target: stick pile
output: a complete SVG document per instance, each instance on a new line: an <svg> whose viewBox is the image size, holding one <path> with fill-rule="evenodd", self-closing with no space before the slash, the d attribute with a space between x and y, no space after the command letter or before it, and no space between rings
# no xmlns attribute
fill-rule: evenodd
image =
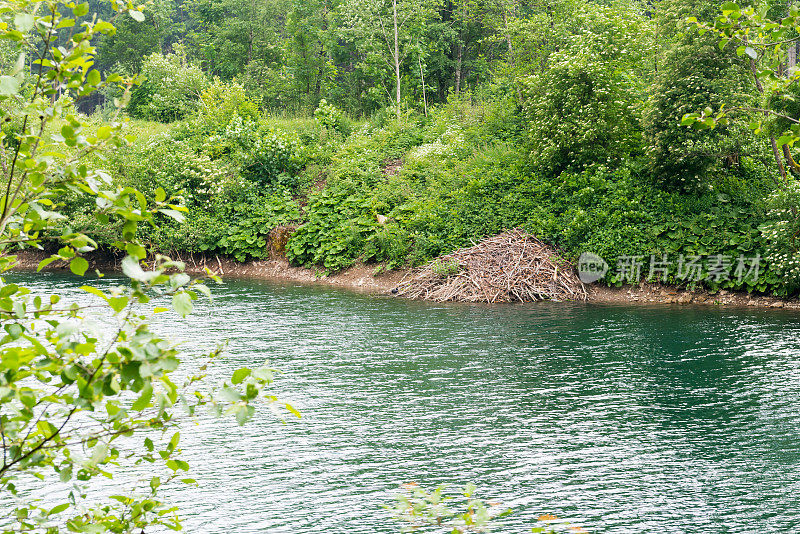
<svg viewBox="0 0 800 534"><path fill-rule="evenodd" d="M587 292L570 263L558 256L555 250L519 229L516 229L487 239L472 247L461 249L442 257L411 273L411 278L400 283L397 289L397 294L408 298L429 300L438 302L451 301L476 302L524 302L542 300L586 300Z"/></svg>

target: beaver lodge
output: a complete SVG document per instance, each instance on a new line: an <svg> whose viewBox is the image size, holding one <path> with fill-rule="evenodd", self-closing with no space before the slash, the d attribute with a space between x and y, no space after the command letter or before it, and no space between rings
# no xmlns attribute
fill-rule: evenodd
<svg viewBox="0 0 800 534"><path fill-rule="evenodd" d="M438 302L451 301L474 302L526 302L542 300L586 300L587 292L570 263L559 256L555 250L519 228L484 240L472 247L460 249L448 255L443 256L410 273L411 277L398 285L397 294L408 298L429 300Z"/></svg>

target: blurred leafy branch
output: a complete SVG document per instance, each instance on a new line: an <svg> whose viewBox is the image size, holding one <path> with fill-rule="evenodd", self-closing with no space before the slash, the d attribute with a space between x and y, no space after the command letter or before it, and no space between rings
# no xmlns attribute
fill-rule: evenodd
<svg viewBox="0 0 800 534"><path fill-rule="evenodd" d="M159 500L158 489L168 481L196 482L184 476L190 465L181 458L179 424L205 407L214 415L233 414L241 425L251 418L259 401L273 408L283 406L299 417L297 411L266 391L274 377L269 366L237 369L229 380L217 388L203 387L209 363L221 350L210 351L205 362L179 381L171 378L180 364L178 348L149 330L150 318L169 309L152 306L153 299L170 299L175 313L185 317L201 295L211 296L207 284L184 273L184 265L163 255L148 259L136 233L140 224L156 225L156 214L181 221L186 208L159 188L149 195L130 187L113 187L110 175L94 165L103 161L102 149L121 147L129 143L119 112L128 100L133 81L114 74L104 79L94 67L93 37L115 33L114 18L124 15L143 21L142 7L122 0L109 0L116 16L104 21L90 11L87 3L18 0L0 2L0 39L14 47L15 63L0 72L0 153L0 274L15 267L15 248L40 247L43 234L61 227L59 251L41 263L39 269L56 260L66 261L74 274L84 276L90 264L82 255L98 246L90 237L63 225L60 200L68 194L92 197L98 223L121 228L114 246L125 253L121 268L129 282L102 290L87 284L81 288L98 299L95 305L62 304L60 295L42 295L0 276L0 446L0 532L137 532L152 524L176 530L182 528L176 509ZM118 87L117 114L91 128L73 112L75 101L110 85ZM94 477L108 477L138 464L154 464L138 484L125 483L124 493L104 499L89 495ZM114 327L96 328L91 320L101 306ZM32 497L46 488L49 493L45 501ZM208 278L219 281L209 270Z"/></svg>

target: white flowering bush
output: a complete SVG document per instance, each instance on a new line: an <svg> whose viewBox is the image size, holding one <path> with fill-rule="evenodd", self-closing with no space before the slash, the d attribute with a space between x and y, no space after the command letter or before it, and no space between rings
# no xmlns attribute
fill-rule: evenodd
<svg viewBox="0 0 800 534"><path fill-rule="evenodd" d="M528 123L528 143L530 156L534 164L547 171L556 173L566 170L580 170L594 164L612 164L624 159L638 146L640 108L643 102L644 88L637 78L628 74L631 68L643 55L643 48L632 36L640 35L647 23L639 14L623 13L601 6L592 6L583 16L579 33L571 37L568 45L549 57L547 70L540 74L529 76L525 81L522 90L524 112Z"/></svg>
<svg viewBox="0 0 800 534"><path fill-rule="evenodd" d="M198 153L186 140L178 140L165 133L153 136L145 145L129 149L118 155L120 167L125 175L121 177L125 184L149 190L162 188L168 196L173 197L184 205L202 207L206 206L212 198L221 194L226 183L232 179L235 173L230 164L222 160L213 160L203 153Z"/></svg>
<svg viewBox="0 0 800 534"><path fill-rule="evenodd" d="M185 56L178 54L165 55L154 53L146 58L143 64L141 74L143 81L132 93L128 111L132 117L163 122L171 122L182 119L197 111L200 95L208 84L208 80L200 68L187 62Z"/></svg>
<svg viewBox="0 0 800 534"><path fill-rule="evenodd" d="M255 121L245 120L237 114L229 122L222 137L237 151L242 167L242 175L264 187L279 189L297 189L297 173L306 165L302 146L299 139L296 135L273 128L264 129Z"/></svg>
<svg viewBox="0 0 800 534"><path fill-rule="evenodd" d="M776 189L768 199L769 209L768 214L769 222L761 226L761 231L766 243L766 254L765 258L771 269L781 275L784 287L790 292L796 291L800 286L800 182L789 182L784 187Z"/></svg>
<svg viewBox="0 0 800 534"><path fill-rule="evenodd" d="M409 153L407 159L409 161L423 161L430 158L441 159L456 158L465 156L470 150L462 128L456 125L450 125L446 126L446 130L430 143L426 143L412 149Z"/></svg>

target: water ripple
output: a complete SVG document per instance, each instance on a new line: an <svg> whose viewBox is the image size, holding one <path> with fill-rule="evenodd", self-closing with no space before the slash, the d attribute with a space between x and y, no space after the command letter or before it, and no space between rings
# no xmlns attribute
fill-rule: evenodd
<svg viewBox="0 0 800 534"><path fill-rule="evenodd" d="M539 514L552 513L569 518L596 532L722 533L787 532L800 524L800 327L796 315L783 311L547 304L518 306L432 305L300 286L234 281L216 289L214 306L202 305L187 323L166 318L157 327L173 338L185 339L189 355L228 339L228 351L213 371L220 377L243 365L257 365L267 358L282 371L276 387L305 414L301 421L278 422L265 412L243 429L228 421L204 420L184 433L183 448L190 452L198 487L181 488L168 495L182 506L190 533L378 533L399 531L381 508L402 481L426 484L476 482L486 496L514 507L504 532L527 532ZM43 290L55 288L75 297L67 278L51 275L27 280Z"/></svg>

